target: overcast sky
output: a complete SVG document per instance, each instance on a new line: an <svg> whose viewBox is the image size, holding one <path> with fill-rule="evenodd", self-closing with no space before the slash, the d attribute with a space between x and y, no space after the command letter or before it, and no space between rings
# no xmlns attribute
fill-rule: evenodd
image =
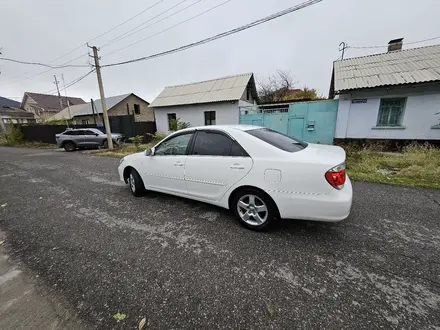
<svg viewBox="0 0 440 330"><path fill-rule="evenodd" d="M238 73L253 72L258 81L280 69L290 71L299 88L305 86L316 88L324 95L328 94L333 61L339 57L338 45L342 40L353 46L367 46L386 45L390 39L404 37L404 43L440 36L440 0L324 0L319 3L264 24L216 41L178 53L151 60L115 67L103 68L102 72L106 97L132 92L150 102L158 95L165 86L201 81ZM224 2L226 0L165 0L107 34L94 40L98 36L154 4L160 0L70 0L1 0L0 47L4 57L27 61L36 61L48 63L88 41L93 45L101 46L102 65L157 53L205 38L236 27L300 3L302 0L232 0L217 8L192 20L130 47L126 47L134 42L152 35ZM68 68L52 70L39 75L45 68L0 61L0 96L21 100L23 93L27 91L43 93L55 89L53 74L60 80L62 72L67 83L88 72L88 68ZM100 97L95 74L91 75L67 90L69 96L81 97L86 101ZM51 64L61 64L78 57L72 64L88 64L87 46L83 46ZM366 49L347 49L346 57L355 57L386 51L386 47ZM145 29L131 36L108 45L103 44L150 20ZM404 49L440 43L439 39L405 46ZM191 4L189 8L156 24L151 24ZM182 3L164 14L152 19L180 2ZM107 54L122 48L119 52Z"/></svg>

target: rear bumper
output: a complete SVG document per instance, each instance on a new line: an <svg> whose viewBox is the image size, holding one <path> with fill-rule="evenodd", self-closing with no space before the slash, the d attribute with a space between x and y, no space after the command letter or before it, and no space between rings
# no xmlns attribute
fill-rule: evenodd
<svg viewBox="0 0 440 330"><path fill-rule="evenodd" d="M321 195L294 193L276 192L277 193L269 192L269 193L277 205L280 213L281 218L321 221L328 222L335 222L343 220L350 214L352 204L353 192L351 182L347 175L347 178L343 189L339 190L333 189L329 194Z"/></svg>

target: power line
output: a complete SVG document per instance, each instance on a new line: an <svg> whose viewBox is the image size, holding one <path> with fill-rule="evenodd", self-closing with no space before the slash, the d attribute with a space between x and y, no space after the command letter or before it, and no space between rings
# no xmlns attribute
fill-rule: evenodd
<svg viewBox="0 0 440 330"><path fill-rule="evenodd" d="M141 15L150 9L154 7L159 4L166 0L161 0L143 10L139 13L129 18L123 22L119 24L99 35L88 41L92 41L97 39L105 35L119 27L125 24L135 18ZM84 46L86 46L86 43L83 43L79 46L74 48L68 52L50 61L49 64L53 63L58 60L74 52ZM52 68L49 70L47 70L26 78L17 80L13 82L11 83L13 83L24 80L31 79L35 77L50 71L52 70ZM79 56L61 65L63 65L69 63L70 63L81 57L85 55L87 55L87 53ZM26 72L20 77L24 77L28 72ZM16 78L11 78L14 79L19 77L14 77Z"/></svg>
<svg viewBox="0 0 440 330"><path fill-rule="evenodd" d="M227 31L205 39L189 44L176 48L166 51L147 56L121 62L104 65L101 67L109 67L122 65L140 61L147 60L167 55L178 52L210 42L242 31L267 22L293 12L315 4L320 2L324 0L310 0L273 14L252 22L243 26Z"/></svg>
<svg viewBox="0 0 440 330"><path fill-rule="evenodd" d="M65 68L72 67L88 67L88 65L69 65L51 66L51 65L38 62L34 62L22 61L12 59L3 57L0 57L0 60L8 61L21 64L29 65L33 65L47 67L53 69Z"/></svg>
<svg viewBox="0 0 440 330"><path fill-rule="evenodd" d="M121 23L112 28L96 37L88 41L90 42L95 40L105 35L119 27L125 24L135 18L141 15L145 12L159 4L165 0L161 0L157 2L149 7L145 9L139 13L133 16Z"/></svg>
<svg viewBox="0 0 440 330"><path fill-rule="evenodd" d="M385 46L348 46L348 48L359 49L379 48L386 48L389 46L387 45ZM440 39L440 36L436 37L420 40L412 42L404 43L406 45L421 43L433 40Z"/></svg>
<svg viewBox="0 0 440 330"><path fill-rule="evenodd" d="M146 24L150 22L156 18L164 14L174 8L187 1L189 0L182 0L180 2L164 11L150 19L136 26L130 30L112 39L100 47L101 48L102 48L120 40L124 39L144 29L144 28L141 29L130 34L129 33ZM202 0L198 0L197 2L193 4L193 5L201 1ZM151 25L153 25L157 23L157 22L153 24Z"/></svg>
<svg viewBox="0 0 440 330"><path fill-rule="evenodd" d="M66 89L76 84L87 77L88 76L96 70L94 69L91 70L85 74L79 77L78 77L71 81L67 83L66 84L64 88ZM52 94L57 91L57 89L53 89L43 93L41 94Z"/></svg>
<svg viewBox="0 0 440 330"><path fill-rule="evenodd" d="M147 37L146 37L126 46L119 49L113 51L102 56L104 56L104 57L120 51L139 43L158 35L163 33L191 20L203 15L233 0L227 0L211 8L196 15L176 24L170 27L160 31Z"/></svg>

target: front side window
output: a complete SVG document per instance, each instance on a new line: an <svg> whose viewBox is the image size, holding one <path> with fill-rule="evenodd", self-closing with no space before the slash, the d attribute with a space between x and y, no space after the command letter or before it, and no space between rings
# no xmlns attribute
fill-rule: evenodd
<svg viewBox="0 0 440 330"><path fill-rule="evenodd" d="M176 114L177 113L169 113L168 115L167 113L168 126L168 130L172 130L171 124L172 126L172 121L177 119Z"/></svg>
<svg viewBox="0 0 440 330"><path fill-rule="evenodd" d="M163 156L168 155L185 155L188 145L193 133L183 134L173 137L161 143L155 150L155 155Z"/></svg>
<svg viewBox="0 0 440 330"><path fill-rule="evenodd" d="M273 146L285 151L290 152L296 152L302 150L307 147L307 143L290 137L280 133L267 128L262 128L258 129L252 129L245 132Z"/></svg>
<svg viewBox="0 0 440 330"><path fill-rule="evenodd" d="M199 155L222 156L230 156L231 150L232 145L234 141L229 137L223 134L215 132L198 131L194 145L193 152L194 155Z"/></svg>
<svg viewBox="0 0 440 330"><path fill-rule="evenodd" d="M205 125L216 125L216 115L215 111L206 111L204 112L205 120Z"/></svg>
<svg viewBox="0 0 440 330"><path fill-rule="evenodd" d="M377 126L401 126L402 122L405 103L405 98L398 98L394 99L381 99L377 122Z"/></svg>

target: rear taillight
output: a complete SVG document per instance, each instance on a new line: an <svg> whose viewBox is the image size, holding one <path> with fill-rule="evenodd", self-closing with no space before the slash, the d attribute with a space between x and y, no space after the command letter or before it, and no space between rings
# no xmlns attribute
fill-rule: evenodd
<svg viewBox="0 0 440 330"><path fill-rule="evenodd" d="M345 163L342 163L332 168L325 173L325 177L329 184L333 187L339 190L343 188L345 183L346 177L346 168Z"/></svg>

